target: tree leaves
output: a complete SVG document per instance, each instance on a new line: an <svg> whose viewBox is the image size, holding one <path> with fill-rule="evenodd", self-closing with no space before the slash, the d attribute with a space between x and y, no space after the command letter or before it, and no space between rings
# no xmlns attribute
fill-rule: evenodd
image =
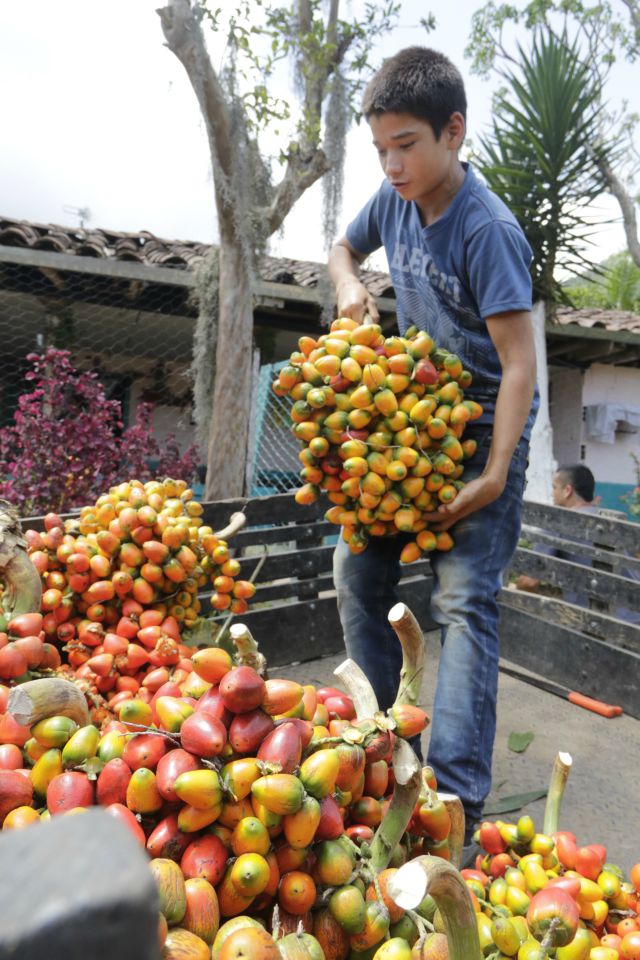
<svg viewBox="0 0 640 960"><path fill-rule="evenodd" d="M527 805L540 799L545 798L548 792L546 788L525 793L499 798L494 802L486 805L483 811L483 817L495 816L518 811Z"/></svg>

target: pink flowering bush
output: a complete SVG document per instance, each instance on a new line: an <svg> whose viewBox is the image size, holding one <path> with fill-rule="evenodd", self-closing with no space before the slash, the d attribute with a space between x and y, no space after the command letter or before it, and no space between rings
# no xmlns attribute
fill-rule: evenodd
<svg viewBox="0 0 640 960"><path fill-rule="evenodd" d="M107 399L96 373L79 373L71 364L69 351L50 348L43 355L31 354L27 357L33 367L24 377L34 388L19 398L13 424L0 429L0 496L15 504L24 516L52 511L61 512L88 504L115 483L134 478L144 481L154 476L167 476L192 482L198 462L197 449L193 445L182 455L174 436L167 437L162 450L153 434L151 404L141 404L136 410L136 423L123 430L120 402ZM153 470L149 461L157 462Z"/></svg>

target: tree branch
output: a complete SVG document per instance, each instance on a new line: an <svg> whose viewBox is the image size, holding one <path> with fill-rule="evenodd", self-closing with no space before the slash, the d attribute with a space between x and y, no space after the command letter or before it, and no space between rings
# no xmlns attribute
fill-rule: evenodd
<svg viewBox="0 0 640 960"><path fill-rule="evenodd" d="M300 141L290 144L285 172L279 184L274 188L272 201L263 214L270 235L279 229L286 217L301 195L332 167L321 148L307 136L303 136ZM305 126L308 130L321 130L322 106L326 90L327 81L344 59L354 37L352 33L345 32L341 37L337 30L339 7L339 0L331 0L327 16L326 29L327 42L334 44L333 53L319 61L314 68L308 61L299 65L300 75L304 77L304 104ZM301 35L311 31L311 9L308 0L298 0L298 22Z"/></svg>
<svg viewBox="0 0 640 960"><path fill-rule="evenodd" d="M201 27L189 0L168 0L167 6L157 9L167 46L182 64L197 98L204 121L208 140L213 172L217 207L221 234L233 228L234 220L231 207L230 186L232 167L232 156L230 132L230 121L225 96L208 54Z"/></svg>
<svg viewBox="0 0 640 960"><path fill-rule="evenodd" d="M622 0L622 1L629 11L630 17L636 40L636 43L640 45L640 6L636 0Z"/></svg>
<svg viewBox="0 0 640 960"><path fill-rule="evenodd" d="M607 184L610 191L618 202L622 213L624 230L628 248L631 256L635 264L640 268L640 241L634 200L630 195L621 180L614 172L606 157L593 153L593 158Z"/></svg>
<svg viewBox="0 0 640 960"><path fill-rule="evenodd" d="M302 194L330 169L330 164L321 148L316 148L311 155L302 155L300 146L296 143L291 143L289 152L287 166L283 178L274 190L273 199L269 207L260 213L266 221L268 236L279 229L288 214Z"/></svg>

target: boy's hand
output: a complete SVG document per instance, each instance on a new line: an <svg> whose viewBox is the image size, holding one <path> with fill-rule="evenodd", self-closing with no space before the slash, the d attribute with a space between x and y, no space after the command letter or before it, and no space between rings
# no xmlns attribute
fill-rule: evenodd
<svg viewBox="0 0 640 960"><path fill-rule="evenodd" d="M431 527L435 532L446 531L459 520L480 509L497 499L503 491L505 484L487 475L482 475L467 484L450 504L442 504L437 511L423 514L423 518L431 523Z"/></svg>
<svg viewBox="0 0 640 960"><path fill-rule="evenodd" d="M378 323L380 318L376 302L373 296L357 277L349 277L342 281L337 287L337 310L338 316L347 316L359 323Z"/></svg>

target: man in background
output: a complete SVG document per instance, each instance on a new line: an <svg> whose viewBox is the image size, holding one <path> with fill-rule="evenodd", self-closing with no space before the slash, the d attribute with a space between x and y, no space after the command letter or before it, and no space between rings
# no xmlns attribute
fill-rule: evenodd
<svg viewBox="0 0 640 960"><path fill-rule="evenodd" d="M553 505L596 515L601 513L595 501L595 479L590 469L583 464L573 464L559 466L552 480ZM536 552L555 557L586 566L592 566L590 558L578 552L580 541L576 541L576 552L570 552L553 547L546 544L534 543L532 549ZM517 589L536 593L540 591L541 580L525 575L520 575L515 583ZM619 606L610 613L613 617L633 623L640 623L640 613ZM564 590L562 599L569 603L588 608L589 600L587 596ZM632 579L638 579L634 570L624 570L623 575Z"/></svg>

